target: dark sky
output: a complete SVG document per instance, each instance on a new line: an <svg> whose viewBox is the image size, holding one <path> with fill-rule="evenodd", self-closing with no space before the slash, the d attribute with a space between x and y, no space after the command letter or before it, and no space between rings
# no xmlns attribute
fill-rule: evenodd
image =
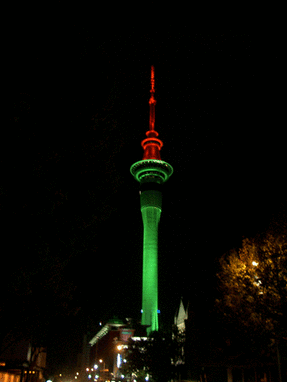
<svg viewBox="0 0 287 382"><path fill-rule="evenodd" d="M11 260L15 254L23 257L16 268L19 273L22 266L43 267L58 260L64 266L61 275L76 287L73 296L76 306L81 308L78 315L96 321L113 315L128 316L139 314L141 302L142 223L139 206L138 186L129 172L130 165L142 158L141 142L148 127L150 76L150 65L155 65L156 129L164 143L162 158L173 166L174 174L165 185L159 242L160 309L164 321L170 318L182 295L195 306L203 300L212 305L217 260L221 254L240 244L242 237L253 235L264 228L285 197L285 149L282 118L281 73L277 42L269 35L227 31L223 33L195 33L187 27L140 33L135 29L114 33L85 26L54 27L48 30L38 25L36 30L26 26L11 36L8 45L6 78L9 86L5 92L9 117L8 129L2 129L1 145L2 193L3 244L9 249L8 266L13 268Z"/></svg>

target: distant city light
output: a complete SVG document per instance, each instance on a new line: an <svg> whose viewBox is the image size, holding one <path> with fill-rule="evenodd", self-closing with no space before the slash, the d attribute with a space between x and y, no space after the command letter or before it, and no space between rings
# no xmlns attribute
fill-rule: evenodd
<svg viewBox="0 0 287 382"><path fill-rule="evenodd" d="M253 266L258 266L259 263L254 261L252 263Z"/></svg>

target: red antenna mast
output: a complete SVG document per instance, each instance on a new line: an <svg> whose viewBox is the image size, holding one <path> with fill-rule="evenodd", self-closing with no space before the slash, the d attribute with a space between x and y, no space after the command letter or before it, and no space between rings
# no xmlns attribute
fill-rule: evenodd
<svg viewBox="0 0 287 382"><path fill-rule="evenodd" d="M146 133L147 138L142 141L141 144L144 150L143 160L154 159L161 160L160 153L163 143L160 139L157 138L158 134L154 129L155 121L155 109L156 101L154 97L155 89L154 84L155 86L154 71L154 66L151 66L151 88L150 92L151 94L149 102L150 107L149 124L149 129Z"/></svg>

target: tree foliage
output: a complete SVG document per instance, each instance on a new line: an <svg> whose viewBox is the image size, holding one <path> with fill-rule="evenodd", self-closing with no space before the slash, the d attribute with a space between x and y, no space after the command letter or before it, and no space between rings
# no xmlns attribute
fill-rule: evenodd
<svg viewBox="0 0 287 382"><path fill-rule="evenodd" d="M227 319L235 321L241 328L250 333L260 333L261 337L264 333L269 342L279 339L286 336L287 324L286 316L287 300L287 237L285 228L281 226L280 230L271 229L261 235L251 239L244 239L241 248L232 251L224 256L220 260L220 270L217 275L219 280L219 288L222 296L217 300L217 305Z"/></svg>
<svg viewBox="0 0 287 382"><path fill-rule="evenodd" d="M180 344L175 337L170 334L163 335L161 332L154 332L150 337L136 341L130 340L124 355L125 362L121 370L124 375L128 375L130 376L135 375L137 381L145 381L146 376L150 380L158 382L163 381L167 381L171 379L174 370L173 365L179 356L180 348Z"/></svg>

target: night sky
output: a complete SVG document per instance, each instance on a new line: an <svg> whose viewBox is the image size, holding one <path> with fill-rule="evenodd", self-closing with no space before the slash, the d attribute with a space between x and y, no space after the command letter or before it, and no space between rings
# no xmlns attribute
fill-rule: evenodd
<svg viewBox="0 0 287 382"><path fill-rule="evenodd" d="M48 30L38 25L36 34L34 28L25 26L10 37L6 59L7 67L5 74L9 86L5 92L9 124L1 129L1 199L2 241L9 274L16 274L24 268L41 268L43 272L57 262L63 265L60 272L64 282L72 283L73 313L53 330L54 334L63 332L58 343L76 343L76 333L82 333L87 322L97 322L116 315L123 317L139 317L141 305L142 223L139 205L139 188L129 171L130 165L142 158L141 142L148 128L150 77L150 65L155 65L156 110L155 127L164 144L161 158L173 166L174 174L164 186L163 206L159 234L159 305L163 321L170 321L182 295L196 309L202 302L211 307L216 291L215 276L218 258L228 250L240 244L243 237L252 236L264 228L285 198L286 186L284 181L286 141L283 130L280 63L277 44L271 35L227 31L223 33L195 33L187 27L140 33L135 29L115 33L93 27L55 26ZM15 256L22 257L16 265Z"/></svg>

